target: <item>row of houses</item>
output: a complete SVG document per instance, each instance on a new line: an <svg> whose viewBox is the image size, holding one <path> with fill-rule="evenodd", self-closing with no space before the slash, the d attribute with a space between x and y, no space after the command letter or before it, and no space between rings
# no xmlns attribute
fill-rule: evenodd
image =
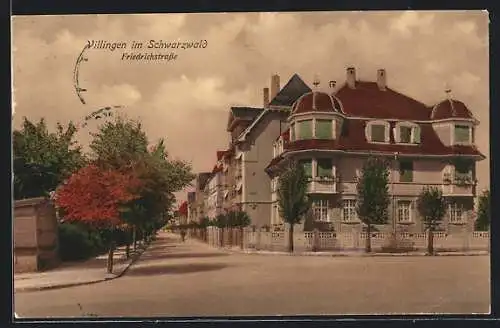
<svg viewBox="0 0 500 328"><path fill-rule="evenodd" d="M361 81L356 76L356 68L348 67L344 84L331 81L323 87L315 80L310 88L296 73L282 88L278 74L271 77L270 86L263 89L263 107L231 107L228 114L227 131L231 140L227 149L214 152L214 166L211 171L198 174L193 192L189 192L185 204L187 221L196 221L205 216L212 218L219 214L232 209L247 211L256 227L278 225L282 223L277 204L277 179L289 160L298 160L304 167L310 179L309 191L312 201L312 210L302 225L306 230L318 224L339 231L351 230L362 225L356 215L356 182L365 159L371 155L385 156L391 159L389 191L391 195L390 223L377 229L419 232L424 228L416 209L416 198L424 186L437 186L448 199L448 212L441 228L447 231L461 230L473 220L474 201L476 194L476 162L485 158L475 146L475 130L480 124L464 103L453 98L449 89L438 102L430 106L392 89L387 85L387 73L383 68L374 73L374 81Z"/></svg>

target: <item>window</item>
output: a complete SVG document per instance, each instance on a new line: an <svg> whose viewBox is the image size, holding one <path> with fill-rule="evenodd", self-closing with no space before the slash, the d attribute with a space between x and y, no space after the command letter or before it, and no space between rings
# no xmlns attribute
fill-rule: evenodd
<svg viewBox="0 0 500 328"><path fill-rule="evenodd" d="M419 144L421 141L421 136L420 138L421 132L419 126L413 123L409 122L404 122L396 124L398 125L393 129L395 142L397 143L412 144Z"/></svg>
<svg viewBox="0 0 500 328"><path fill-rule="evenodd" d="M348 200L343 200L343 214L342 218L343 222L352 222L357 221L356 202L356 200L350 199L346 199Z"/></svg>
<svg viewBox="0 0 500 328"><path fill-rule="evenodd" d="M329 222L330 220L328 214L328 200L314 200L312 206L314 219L317 221Z"/></svg>
<svg viewBox="0 0 500 328"><path fill-rule="evenodd" d="M398 222L411 222L411 201L398 201Z"/></svg>
<svg viewBox="0 0 500 328"><path fill-rule="evenodd" d="M458 223L463 221L463 209L462 205L455 202L450 204L449 212L450 220L451 223Z"/></svg>
<svg viewBox="0 0 500 328"><path fill-rule="evenodd" d="M411 127L407 126L401 126L400 129L399 134L400 132L399 138L400 136L399 142L402 143L411 143L412 129Z"/></svg>
<svg viewBox="0 0 500 328"><path fill-rule="evenodd" d="M413 162L409 161L402 161L399 163L400 167L400 182L413 182Z"/></svg>
<svg viewBox="0 0 500 328"><path fill-rule="evenodd" d="M291 124L290 127L290 141L294 141L295 139L295 124Z"/></svg>
<svg viewBox="0 0 500 328"><path fill-rule="evenodd" d="M298 134L297 139L312 139L313 137L312 120L305 120L297 122L298 130Z"/></svg>
<svg viewBox="0 0 500 328"><path fill-rule="evenodd" d="M454 135L455 139L455 143L469 143L470 141L470 136L469 131L470 127L469 126L461 125L455 125L455 133Z"/></svg>
<svg viewBox="0 0 500 328"><path fill-rule="evenodd" d="M312 177L312 161L310 160L300 160L299 163L304 168L306 176L310 178Z"/></svg>
<svg viewBox="0 0 500 328"><path fill-rule="evenodd" d="M387 128L383 125L377 124L373 124L375 125L371 125L371 141L376 142L385 142L385 130Z"/></svg>
<svg viewBox="0 0 500 328"><path fill-rule="evenodd" d="M333 176L332 171L332 160L330 159L318 159L317 162L317 176L320 177L331 177Z"/></svg>
<svg viewBox="0 0 500 328"><path fill-rule="evenodd" d="M316 125L315 138L320 139L332 139L333 137L332 125L332 121L330 120L316 120Z"/></svg>

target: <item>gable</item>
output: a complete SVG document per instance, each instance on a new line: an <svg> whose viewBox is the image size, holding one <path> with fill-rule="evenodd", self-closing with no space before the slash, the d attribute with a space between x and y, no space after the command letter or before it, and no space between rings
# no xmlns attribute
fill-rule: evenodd
<svg viewBox="0 0 500 328"><path fill-rule="evenodd" d="M306 93L311 92L311 88L309 88L305 82L300 78L298 74L294 74L290 80L287 83L270 102L270 106L292 106L295 101L301 96Z"/></svg>

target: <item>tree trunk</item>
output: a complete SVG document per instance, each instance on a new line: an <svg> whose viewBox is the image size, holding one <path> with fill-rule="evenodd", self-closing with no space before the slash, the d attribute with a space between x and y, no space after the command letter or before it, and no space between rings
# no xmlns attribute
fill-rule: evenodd
<svg viewBox="0 0 500 328"><path fill-rule="evenodd" d="M132 234L133 246L133 250L136 251L137 247L137 237L136 239L137 233L137 229L135 225L134 224Z"/></svg>
<svg viewBox="0 0 500 328"><path fill-rule="evenodd" d="M365 251L366 249L366 253L370 253L372 251L371 246L371 224L367 224L367 231L366 246Z"/></svg>
<svg viewBox="0 0 500 328"><path fill-rule="evenodd" d="M292 253L294 252L294 224L290 224L289 233L289 242L288 244L289 252Z"/></svg>
<svg viewBox="0 0 500 328"><path fill-rule="evenodd" d="M112 273L113 271L113 264L114 258L113 260L114 254L115 244L113 240L110 244L108 253L107 266L107 273Z"/></svg>
<svg viewBox="0 0 500 328"><path fill-rule="evenodd" d="M428 230L428 249L428 255L434 255L433 235L433 230L434 229L430 228Z"/></svg>
<svg viewBox="0 0 500 328"><path fill-rule="evenodd" d="M244 228L242 227L241 226L239 230L240 234L240 248L243 249L244 247Z"/></svg>

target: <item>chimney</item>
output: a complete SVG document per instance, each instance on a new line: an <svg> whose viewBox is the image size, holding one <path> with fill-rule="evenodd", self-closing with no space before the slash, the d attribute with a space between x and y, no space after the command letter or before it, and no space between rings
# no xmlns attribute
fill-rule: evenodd
<svg viewBox="0 0 500 328"><path fill-rule="evenodd" d="M346 78L346 82L349 88L353 89L355 88L356 76L356 72L354 67L348 67L346 72L347 74Z"/></svg>
<svg viewBox="0 0 500 328"><path fill-rule="evenodd" d="M280 90L280 79L279 75L274 74L271 78L270 98L271 102Z"/></svg>
<svg viewBox="0 0 500 328"><path fill-rule="evenodd" d="M383 91L385 91L386 90L387 82L386 72L385 69L379 69L377 72L377 84L379 89Z"/></svg>
<svg viewBox="0 0 500 328"><path fill-rule="evenodd" d="M269 98L269 88L265 87L267 88L263 88L263 107L266 108L269 106L270 99Z"/></svg>

